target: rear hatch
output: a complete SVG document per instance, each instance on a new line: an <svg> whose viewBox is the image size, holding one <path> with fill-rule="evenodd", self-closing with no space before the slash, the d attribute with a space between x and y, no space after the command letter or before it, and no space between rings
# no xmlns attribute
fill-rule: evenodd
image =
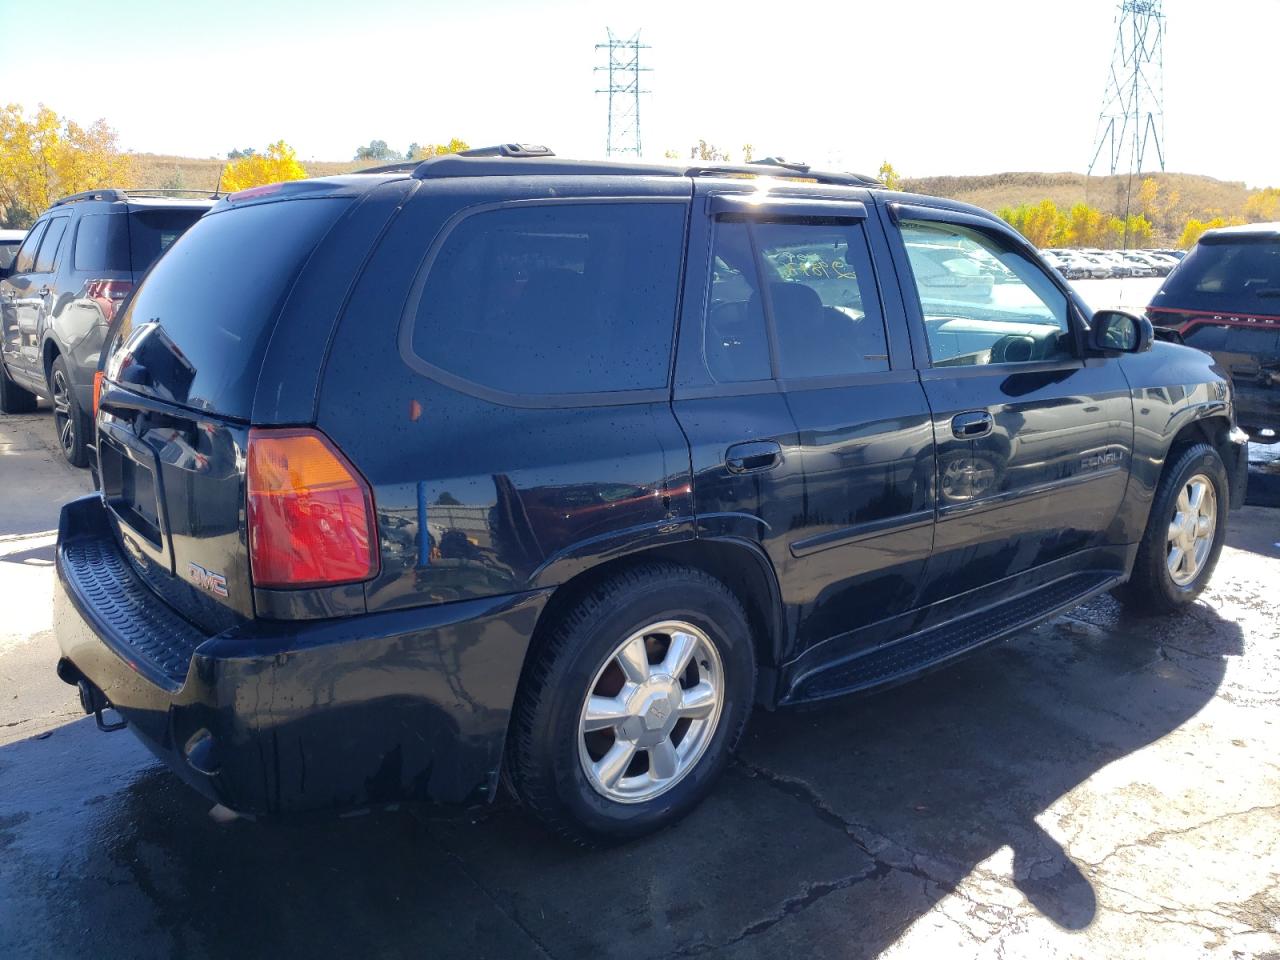
<svg viewBox="0 0 1280 960"><path fill-rule="evenodd" d="M1240 388L1271 387L1280 362L1280 237L1262 230L1255 234L1206 235L1169 275L1147 310L1152 323L1177 330L1186 344L1210 352Z"/></svg>
<svg viewBox="0 0 1280 960"><path fill-rule="evenodd" d="M255 615L247 545L245 483L247 441L259 376L268 344L297 280L319 243L353 202L349 195L224 205L178 236L129 301L108 344L98 421L98 453L103 495L113 529L135 569L155 591L197 625L212 633ZM295 370L296 377L312 379L301 389L314 391L315 368Z"/></svg>

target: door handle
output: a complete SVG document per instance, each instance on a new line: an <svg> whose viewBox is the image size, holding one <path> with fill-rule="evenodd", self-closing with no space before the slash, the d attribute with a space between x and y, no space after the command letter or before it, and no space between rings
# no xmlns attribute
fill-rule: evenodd
<svg viewBox="0 0 1280 960"><path fill-rule="evenodd" d="M972 411L959 414L952 418L951 424L954 437L961 439L974 439L989 434L993 428L993 416L987 411Z"/></svg>
<svg viewBox="0 0 1280 960"><path fill-rule="evenodd" d="M737 443L729 447L725 456L726 469L731 473L739 474L770 469L781 461L781 448L778 442L771 440L759 440Z"/></svg>
<svg viewBox="0 0 1280 960"><path fill-rule="evenodd" d="M44 297L49 296L52 292L51 288L47 285L43 285L37 292L38 297Z"/></svg>

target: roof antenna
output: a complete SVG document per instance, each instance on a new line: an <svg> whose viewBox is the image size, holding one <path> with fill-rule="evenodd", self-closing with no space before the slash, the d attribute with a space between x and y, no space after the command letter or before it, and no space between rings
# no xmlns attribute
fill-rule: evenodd
<svg viewBox="0 0 1280 960"><path fill-rule="evenodd" d="M216 200L221 194L220 190L221 180L225 169L225 165L220 167L217 182L215 186L215 190L211 198Z"/></svg>

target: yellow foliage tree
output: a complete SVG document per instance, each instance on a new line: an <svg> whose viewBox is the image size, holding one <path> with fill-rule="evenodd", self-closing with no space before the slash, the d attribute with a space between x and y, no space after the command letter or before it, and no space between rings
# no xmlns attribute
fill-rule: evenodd
<svg viewBox="0 0 1280 960"><path fill-rule="evenodd" d="M226 164L220 177L220 190L227 192L233 192L257 186L307 178L308 174L302 164L298 162L295 151L281 140L268 146L266 151L245 156Z"/></svg>
<svg viewBox="0 0 1280 960"><path fill-rule="evenodd" d="M902 188L901 183L902 179L900 175L888 160L884 160L880 166L878 173L878 179L882 181L887 189L892 190L899 190Z"/></svg>
<svg viewBox="0 0 1280 960"><path fill-rule="evenodd" d="M1037 247L1052 247L1063 241L1067 220L1053 201L1048 198L1036 204L1024 204L1014 208L1001 208L996 214L1006 221Z"/></svg>
<svg viewBox="0 0 1280 960"><path fill-rule="evenodd" d="M412 160L421 160L436 156L462 152L470 149L469 143L455 137L445 144L429 144L416 148L407 159Z"/></svg>
<svg viewBox="0 0 1280 960"><path fill-rule="evenodd" d="M1177 246L1182 249L1187 249L1194 246L1206 230L1243 224L1244 220L1238 217L1229 217L1217 216L1204 222L1193 217L1186 222Z"/></svg>
<svg viewBox="0 0 1280 960"><path fill-rule="evenodd" d="M1245 203L1244 211L1246 219L1251 222L1267 222L1280 220L1280 188L1265 188L1249 195Z"/></svg>
<svg viewBox="0 0 1280 960"><path fill-rule="evenodd" d="M1141 214L1131 214L1125 220L1118 217L1111 217L1107 223L1105 242L1103 246L1114 248L1138 248L1150 245L1153 229L1151 222Z"/></svg>
<svg viewBox="0 0 1280 960"><path fill-rule="evenodd" d="M0 204L4 209L0 220L16 227L25 226L58 198L77 192L109 186L123 186L130 176L132 159L118 149L116 132L101 119L86 127L60 116L50 108L40 104L34 116L27 117L21 105L9 104L0 111Z"/></svg>
<svg viewBox="0 0 1280 960"><path fill-rule="evenodd" d="M1085 203L1081 202L1073 205L1067 215L1062 238L1064 245L1079 247L1101 247L1106 243L1107 223L1101 211Z"/></svg>

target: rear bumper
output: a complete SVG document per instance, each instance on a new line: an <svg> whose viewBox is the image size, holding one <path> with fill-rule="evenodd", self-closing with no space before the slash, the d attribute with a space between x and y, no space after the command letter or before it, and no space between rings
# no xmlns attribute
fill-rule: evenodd
<svg viewBox="0 0 1280 960"><path fill-rule="evenodd" d="M59 674L72 682L84 678L100 690L142 740L182 778L206 796L240 812L266 814L412 800L454 803L491 796L496 786L510 712L529 639L548 593L540 592L323 621L253 621L210 638L176 615L137 577L112 538L100 499L89 495L64 506L60 523L54 605L55 630L62 653Z"/></svg>

